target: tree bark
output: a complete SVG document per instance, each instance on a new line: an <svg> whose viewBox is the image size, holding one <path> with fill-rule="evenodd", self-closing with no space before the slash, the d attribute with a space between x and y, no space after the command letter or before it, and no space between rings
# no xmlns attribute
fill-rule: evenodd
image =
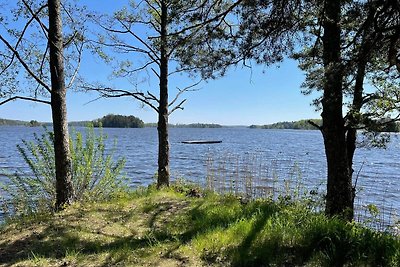
<svg viewBox="0 0 400 267"><path fill-rule="evenodd" d="M347 152L348 166L351 176L354 172L353 167L353 160L356 148L357 132L357 126L360 122L360 114L363 103L363 85L365 76L366 68L367 63L365 58L368 55L362 54L364 57L359 59L357 66L357 71L354 89L352 106L348 118L349 122L346 139L347 146Z"/></svg>
<svg viewBox="0 0 400 267"><path fill-rule="evenodd" d="M351 108L348 114L348 129L346 138L348 159L348 166L351 177L354 172L353 165L353 161L356 148L357 134L357 129L361 122L361 111L363 104L364 79L365 79L367 64L370 60L370 54L372 49L375 44L375 41L380 39L380 37L373 33L372 27L376 11L376 7L372 6L369 11L369 14L363 26L364 29L357 59L355 82L353 94L353 99ZM353 187L353 204L354 202L356 188Z"/></svg>
<svg viewBox="0 0 400 267"><path fill-rule="evenodd" d="M324 34L322 39L323 43L324 78L324 92L322 102L323 111L322 114L323 121L322 130L323 135L328 168L326 206L326 214L329 216L339 216L347 220L353 220L354 210L352 198L352 185L351 176L348 167L348 158L346 144L346 131L344 121L342 108L343 102L343 69L341 59L341 32L340 23L341 1L333 0L325 0L325 16L323 22Z"/></svg>
<svg viewBox="0 0 400 267"><path fill-rule="evenodd" d="M61 10L60 0L48 0L49 20L49 39L51 86L51 102L54 138L55 163L56 175L56 199L55 208L58 210L71 203L73 199L72 173L71 162L71 157L69 147L69 137L67 120L66 97L66 90L64 74L63 45Z"/></svg>
<svg viewBox="0 0 400 267"><path fill-rule="evenodd" d="M167 6L165 1L161 1L161 37L160 52L161 56L160 63L160 94L158 112L158 136L159 140L158 163L158 173L157 186L169 186L170 177L169 160L169 148L168 125L168 69L167 38L167 23L168 13Z"/></svg>
<svg viewBox="0 0 400 267"><path fill-rule="evenodd" d="M353 161L356 148L357 134L357 130L356 126L360 123L360 118L359 114L360 114L363 103L363 96L362 98L363 90L363 85L365 74L366 66L366 62L367 61L363 60L358 63L356 78L353 95L353 100L352 107L349 114L349 123L346 138L347 159L348 163L348 168L351 181L352 181L354 171L353 166ZM352 186L352 202L354 207L354 201L356 192L356 188Z"/></svg>

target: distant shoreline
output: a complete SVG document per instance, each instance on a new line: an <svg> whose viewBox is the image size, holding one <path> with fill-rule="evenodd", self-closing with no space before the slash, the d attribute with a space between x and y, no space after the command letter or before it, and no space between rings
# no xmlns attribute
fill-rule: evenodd
<svg viewBox="0 0 400 267"><path fill-rule="evenodd" d="M20 126L31 127L48 126L52 126L52 122L40 122L32 120L33 121L23 121L19 120L1 119L0 117L0 126ZM207 123L192 123L188 124L169 124L169 128L215 128L236 127L248 127L246 126L224 126L219 124ZM132 126L139 126L137 127L132 127L123 125L113 126L109 126L103 123L102 126L104 128L150 128L157 127L157 123L148 123L136 124ZM68 123L69 126L76 127L84 127L90 124L94 125L94 127L99 127L99 119L91 121L72 121Z"/></svg>
<svg viewBox="0 0 400 267"><path fill-rule="evenodd" d="M322 119L308 119L310 120L286 121L262 125L252 125L248 126L242 125L225 125L210 123L169 124L169 128L202 128L206 129L227 128L239 128L262 129L289 130L318 130L317 126L322 126ZM108 115L102 118L91 121L72 121L67 124L71 127L84 127L92 124L95 127L110 128L156 128L158 123L144 123L139 119L132 116ZM34 127L45 126L52 127L52 122L39 122L34 120L28 121L4 119L0 118L0 126L17 126ZM386 129L380 132L400 132L400 124L395 124L393 125L388 125ZM113 120L105 120L105 118L118 118L129 118L128 122L117 123Z"/></svg>

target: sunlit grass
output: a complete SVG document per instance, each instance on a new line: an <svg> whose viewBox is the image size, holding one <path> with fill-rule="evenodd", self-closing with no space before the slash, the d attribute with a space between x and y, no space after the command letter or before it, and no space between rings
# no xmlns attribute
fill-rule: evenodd
<svg viewBox="0 0 400 267"><path fill-rule="evenodd" d="M335 219L328 219L322 214L313 212L303 202L292 202L285 199L274 201L268 199L245 202L232 194L222 196L201 191L202 197L189 197L192 188L180 185L158 191L153 188L143 189L127 194L121 194L108 202L77 204L60 213L49 216L40 216L10 221L0 229L0 266L7 266L158 266L351 266L400 266L400 238L384 233L376 232L354 223L348 223Z"/></svg>

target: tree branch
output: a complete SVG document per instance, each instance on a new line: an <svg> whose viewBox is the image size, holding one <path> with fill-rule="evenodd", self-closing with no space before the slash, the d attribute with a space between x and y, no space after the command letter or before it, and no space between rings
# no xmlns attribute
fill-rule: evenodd
<svg viewBox="0 0 400 267"><path fill-rule="evenodd" d="M94 91L98 92L101 96L101 97L108 98L115 98L119 97L130 96L147 105L157 112L158 114L158 108L151 103L151 101L157 101L159 100L152 98L155 97L151 95L150 97L146 96L144 93L138 92L132 92L127 90L110 88L111 87L104 87L102 88L89 86L85 85L87 86L82 86L83 89L90 91Z"/></svg>
<svg viewBox="0 0 400 267"><path fill-rule="evenodd" d="M41 61L40 70L39 68L40 72L39 77L41 80L43 77L43 72L44 66L46 59L47 52L49 51L49 43L47 43L47 45ZM37 89L36 87L36 91L37 91L40 85L38 83ZM49 93L52 91L46 89ZM36 92L35 93L36 95Z"/></svg>
<svg viewBox="0 0 400 267"><path fill-rule="evenodd" d="M33 72L26 63L21 57L19 53L11 45L6 39L4 39L2 35L0 35L0 39L14 54L27 72L41 85L47 90L50 92L51 90L51 88L42 80L36 75Z"/></svg>
<svg viewBox="0 0 400 267"><path fill-rule="evenodd" d="M323 128L322 127L311 120L307 120L308 123L313 126L320 130L322 133Z"/></svg>
<svg viewBox="0 0 400 267"><path fill-rule="evenodd" d="M67 88L70 88L75 80L78 74L78 72L80 68L82 56L83 49L84 45L82 41L80 48L76 44L76 46L78 54L78 58L77 65L71 78L67 86Z"/></svg>
<svg viewBox="0 0 400 267"><path fill-rule="evenodd" d="M23 3L28 10L36 21L37 21L41 28L43 32L46 37L47 38L48 38L47 33L48 35L48 29L41 21L38 16L38 15L42 10L48 6L49 5L45 4L39 8L40 9L36 12L33 12L33 11L29 5L25 0L22 0Z"/></svg>
<svg viewBox="0 0 400 267"><path fill-rule="evenodd" d="M169 35L167 36L172 36L181 34L187 31L200 27L202 27L214 21L225 18L230 12L242 2L245 0L237 0L237 1L233 3L230 7L223 12L216 15L215 16L204 21L187 27L175 32L167 34Z"/></svg>
<svg viewBox="0 0 400 267"><path fill-rule="evenodd" d="M154 7L150 2L151 1L145 0L146 4L155 12L156 12L156 13L160 18L161 16L161 15L157 8Z"/></svg>
<svg viewBox="0 0 400 267"><path fill-rule="evenodd" d="M175 111L178 109L184 110L182 109L185 109L181 106L186 102L187 99L185 99L181 101L178 105L171 109L171 111L167 114L170 115Z"/></svg>
<svg viewBox="0 0 400 267"><path fill-rule="evenodd" d="M34 98L19 96L15 96L13 97L12 97L8 99L1 102L0 101L0 106L8 102L19 99L24 100L35 102L47 104L51 105L51 102L50 101L42 100Z"/></svg>
<svg viewBox="0 0 400 267"><path fill-rule="evenodd" d="M174 105L174 104L178 99L184 92L190 91L190 89L198 85L202 82L202 79L199 80L199 81L193 84L182 89L179 89L178 87L179 92L177 93L175 97L170 103L168 106L170 107L170 106Z"/></svg>
<svg viewBox="0 0 400 267"><path fill-rule="evenodd" d="M28 20L24 26L23 30L22 30L20 35L15 45L15 49L17 49L23 38L29 26L35 18L35 16L43 10L47 5L43 5L35 14L32 14L32 18ZM1 75L11 66L14 60L15 56L14 52L13 54L10 61L3 69L0 74Z"/></svg>

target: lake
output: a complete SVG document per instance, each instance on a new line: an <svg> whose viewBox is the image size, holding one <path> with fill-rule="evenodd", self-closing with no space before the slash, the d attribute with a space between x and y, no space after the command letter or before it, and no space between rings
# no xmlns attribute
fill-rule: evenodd
<svg viewBox="0 0 400 267"><path fill-rule="evenodd" d="M273 186L283 188L290 182L294 185L300 182L307 190L317 190L322 192L325 190L326 164L322 137L319 131L250 129L243 127L231 127L210 129L194 128L170 128L170 158L171 174L173 179L183 178L201 184L206 185L206 175L218 178L219 183L216 187L228 187L232 185L232 181L240 177L252 177L260 188L270 190ZM357 177L357 196L356 203L359 207L374 203L388 214L400 214L400 188L397 184L400 180L400 166L399 162L400 148L399 134L392 134L387 149L373 149L361 148L356 151L353 177ZM147 185L155 180L154 175L157 170L157 130L153 128L127 129L107 128L102 130L108 135L107 147L111 148L115 138L117 142L115 155L126 157L125 171L130 186ZM0 153L0 180L4 178L4 172L12 173L16 171L29 171L16 149L16 144L20 144L22 139L29 140L33 139L33 133L39 133L43 131L42 127L1 126L0 131L1 148ZM212 140L222 140L220 144L183 144L182 141L199 139ZM394 220L391 216L387 216L386 220Z"/></svg>

